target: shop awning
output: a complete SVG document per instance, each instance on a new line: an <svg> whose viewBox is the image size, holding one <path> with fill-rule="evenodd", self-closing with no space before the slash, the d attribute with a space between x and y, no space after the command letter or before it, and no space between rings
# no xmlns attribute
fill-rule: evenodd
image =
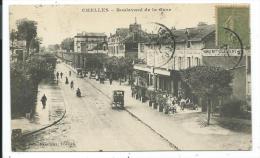
<svg viewBox="0 0 260 158"><path fill-rule="evenodd" d="M156 74L162 75L169 76L171 75L171 71L163 68L155 68L154 71L155 75Z"/></svg>
<svg viewBox="0 0 260 158"><path fill-rule="evenodd" d="M134 67L135 70L138 70L147 72L161 75L170 76L171 76L171 70L170 70L163 68L154 68L154 67L143 64L135 64Z"/></svg>
<svg viewBox="0 0 260 158"><path fill-rule="evenodd" d="M134 67L135 70L139 70L147 72L153 73L153 67L143 64L135 64Z"/></svg>

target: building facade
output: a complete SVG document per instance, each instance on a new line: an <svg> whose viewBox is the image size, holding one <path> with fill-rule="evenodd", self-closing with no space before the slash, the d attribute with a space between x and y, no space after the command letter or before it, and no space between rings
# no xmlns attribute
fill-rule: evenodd
<svg viewBox="0 0 260 158"><path fill-rule="evenodd" d="M10 45L10 57L11 61L22 61L24 60L26 55L27 55L26 48L26 41L24 40L14 40Z"/></svg>
<svg viewBox="0 0 260 158"><path fill-rule="evenodd" d="M137 58L138 56L138 43L139 43L146 39L145 38L146 33L143 31L142 30L141 25L136 22L134 23L129 25L129 28L117 28L115 34L110 34L109 38L108 39L108 55L111 56L122 57Z"/></svg>
<svg viewBox="0 0 260 158"><path fill-rule="evenodd" d="M233 92L231 96L232 98L242 100L250 100L251 94L251 58L250 51L249 49L245 49L243 50L244 54L243 55L242 60L239 62L240 57L241 53L241 49L228 49L229 53L228 54L225 52L219 49L204 49L203 52L203 61L204 65L209 66L216 66L221 67L230 71L232 72L233 78L232 86ZM240 63L237 65L238 62ZM236 65L238 66L235 67L234 67Z"/></svg>
<svg viewBox="0 0 260 158"><path fill-rule="evenodd" d="M138 58L144 60L146 64L138 64L134 65L135 72L136 71L144 73L146 81L145 85L140 85L139 77L136 78L135 83L136 85L143 86L151 90L158 90L165 91L174 95L177 96L181 94L185 94L185 96L191 96L190 91L186 84L181 81L178 71L192 67L201 65L208 66L214 66L221 67L232 72L233 78L234 78L231 84L233 91L231 97L242 100L250 100L251 94L251 67L250 69L251 62L250 49L245 49L242 59L239 64L239 65L234 68L232 67L240 60L241 50L237 49L229 49L229 53L224 52L216 46L215 25L209 25L201 24L196 27L177 30L171 30L175 37L176 47L175 51L173 52L170 43L162 43L160 44L151 42L145 43L140 43L139 46Z"/></svg>
<svg viewBox="0 0 260 158"><path fill-rule="evenodd" d="M95 33L81 32L83 33L79 33L75 36L74 37L74 52L77 53L107 53L107 36L103 33Z"/></svg>
<svg viewBox="0 0 260 158"><path fill-rule="evenodd" d="M175 36L175 40L176 46L174 52L170 43L154 43L150 41L145 43L139 43L139 47L138 58L144 61L146 64L141 65L139 64L134 66L135 70L140 71L146 71L147 73L148 88L158 90L166 91L175 95L178 95L183 87L178 75L178 71L192 67L202 65L203 49L211 46L214 42L214 25L200 25L194 28L189 28L177 30L173 29L171 30Z"/></svg>

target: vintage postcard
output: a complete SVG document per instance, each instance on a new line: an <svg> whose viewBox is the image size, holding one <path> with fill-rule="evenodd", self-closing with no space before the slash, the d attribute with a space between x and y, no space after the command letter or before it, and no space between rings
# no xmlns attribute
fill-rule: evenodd
<svg viewBox="0 0 260 158"><path fill-rule="evenodd" d="M175 151L252 151L253 146L252 129L251 76L251 28L250 3L176 3L149 4L41 4L9 5L9 53L10 69L10 120L11 132L10 136L12 152L91 152L110 151L117 152L124 151L128 152Z"/></svg>

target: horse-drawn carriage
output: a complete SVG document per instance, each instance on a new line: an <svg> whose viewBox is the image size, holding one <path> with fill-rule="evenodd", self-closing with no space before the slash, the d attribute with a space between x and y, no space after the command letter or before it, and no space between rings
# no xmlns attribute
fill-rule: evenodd
<svg viewBox="0 0 260 158"><path fill-rule="evenodd" d="M80 68L76 68L77 74L78 79L79 78L83 78L84 77L83 74L83 70Z"/></svg>

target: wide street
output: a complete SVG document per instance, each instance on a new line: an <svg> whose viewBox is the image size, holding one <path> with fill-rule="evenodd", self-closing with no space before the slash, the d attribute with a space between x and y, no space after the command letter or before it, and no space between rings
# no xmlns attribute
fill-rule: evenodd
<svg viewBox="0 0 260 158"><path fill-rule="evenodd" d="M164 150L176 150L169 143L124 110L111 110L111 99L107 96L103 94L95 88L87 81L88 79L77 78L74 72L70 78L68 74L69 69L63 63L57 65L57 71L64 73L63 78L59 80L59 86L61 87L66 109L66 114L62 121L55 125L47 129L26 138L25 143L26 151L117 151ZM68 76L69 81L74 80L74 89L71 89L70 86L65 84L65 76ZM81 90L83 96L80 98L75 96L75 91L78 86ZM47 104L47 106L53 106Z"/></svg>

